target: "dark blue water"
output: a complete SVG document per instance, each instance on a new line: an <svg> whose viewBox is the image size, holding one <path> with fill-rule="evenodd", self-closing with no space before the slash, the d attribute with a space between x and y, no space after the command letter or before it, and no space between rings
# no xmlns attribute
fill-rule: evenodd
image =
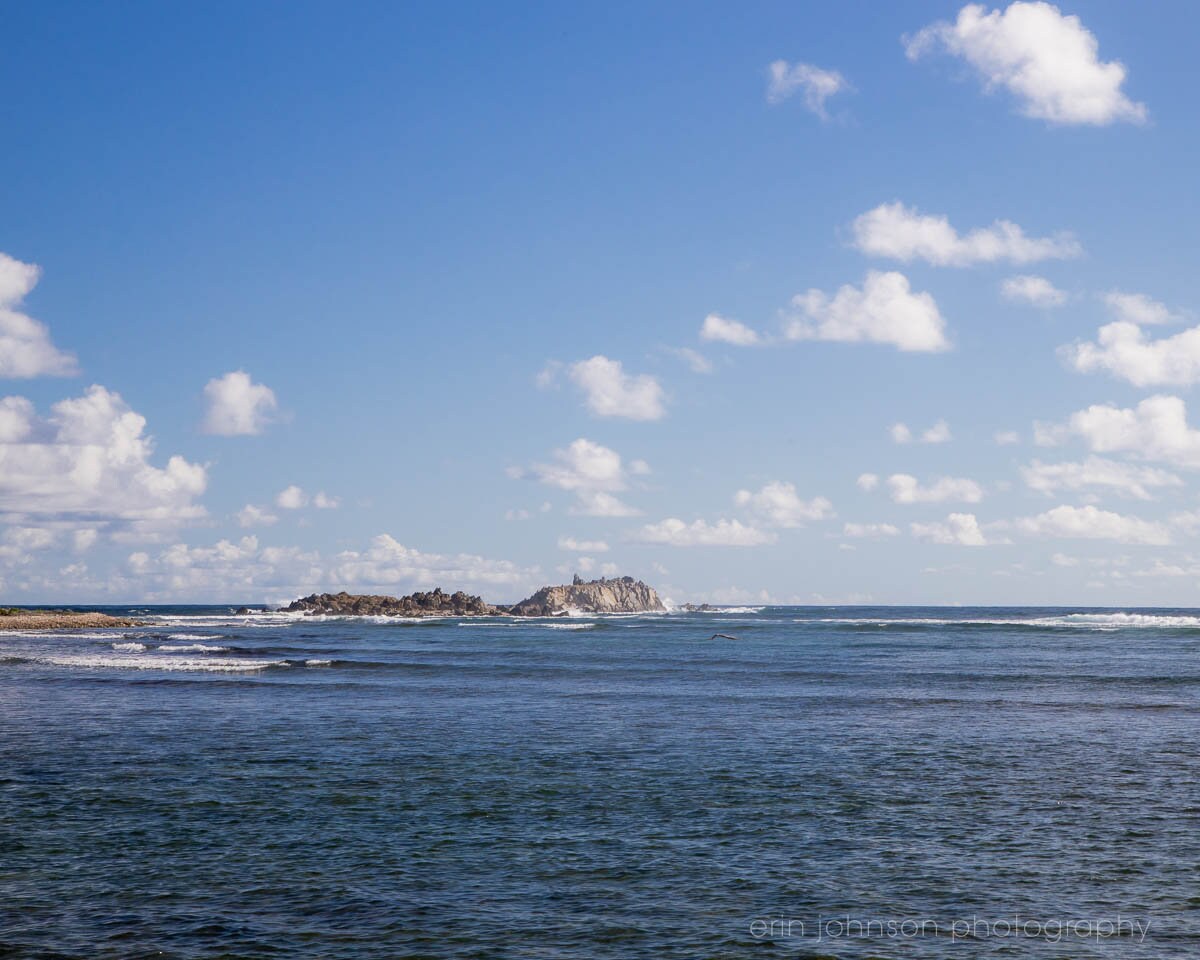
<svg viewBox="0 0 1200 960"><path fill-rule="evenodd" d="M561 621L389 622L232 617L223 609L156 609L152 627L46 636L0 634L0 957L574 958L951 957L1193 958L1200 952L1200 612L767 607L757 611Z"/></svg>

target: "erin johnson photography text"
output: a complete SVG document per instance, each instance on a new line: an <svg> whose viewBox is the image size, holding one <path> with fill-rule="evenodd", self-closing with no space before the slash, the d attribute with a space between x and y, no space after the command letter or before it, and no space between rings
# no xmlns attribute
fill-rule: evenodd
<svg viewBox="0 0 1200 960"><path fill-rule="evenodd" d="M1028 939L1056 943L1074 940L1102 940L1126 938L1142 943L1150 930L1149 919L1124 917L1081 919L1038 919L1015 914L1008 917L984 917L976 916L954 919L908 918L869 918L844 915L805 920L793 918L755 918L749 925L749 932L756 940L803 939L817 942L858 939L893 939L943 938L953 940L1010 939Z"/></svg>

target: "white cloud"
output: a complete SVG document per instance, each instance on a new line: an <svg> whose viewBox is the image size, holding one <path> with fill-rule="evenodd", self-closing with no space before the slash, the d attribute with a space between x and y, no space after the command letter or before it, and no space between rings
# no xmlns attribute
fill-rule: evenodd
<svg viewBox="0 0 1200 960"><path fill-rule="evenodd" d="M681 347L670 350L684 361L692 372L700 374L707 374L712 372L714 368L712 362L697 350L689 347Z"/></svg>
<svg viewBox="0 0 1200 960"><path fill-rule="evenodd" d="M1054 565L1068 568L1078 566L1079 560L1076 558L1060 553L1056 553L1051 556L1051 561Z"/></svg>
<svg viewBox="0 0 1200 960"><path fill-rule="evenodd" d="M1185 566L1180 564L1167 564L1161 559L1156 558L1151 567L1134 571L1132 576L1140 578L1166 578L1189 577L1200 577L1200 565L1190 562Z"/></svg>
<svg viewBox="0 0 1200 960"><path fill-rule="evenodd" d="M40 524L65 522L114 527L118 533L139 535L202 517L205 510L195 501L205 490L207 479L205 467L188 462L179 456L170 457L165 467L152 466L153 441L144 434L146 419L128 407L118 394L93 385L80 397L62 400L52 406L50 416L39 419L31 402L19 396L0 399L0 513Z"/></svg>
<svg viewBox="0 0 1200 960"><path fill-rule="evenodd" d="M529 584L537 578L537 568L522 568L511 562L493 560L470 554L445 555L426 553L404 546L389 535L383 534L373 538L365 551L347 551L338 555L329 575L331 582L348 587L387 586L403 583L415 588L438 586L449 589L496 585L516 586Z"/></svg>
<svg viewBox="0 0 1200 960"><path fill-rule="evenodd" d="M778 104L802 90L806 108L824 120L828 119L824 102L830 97L849 88L843 76L837 71L824 69L805 63L790 64L784 60L776 60L769 65L769 82L766 95L769 103Z"/></svg>
<svg viewBox="0 0 1200 960"><path fill-rule="evenodd" d="M294 598L317 587L323 576L318 554L293 547L262 547L256 537L251 535L232 541L223 539L211 546L193 546L183 543L176 543L156 553L136 552L129 556L127 566L134 579L126 589L136 589L148 600L180 599L189 602L203 600L228 602L232 598L256 599L269 592L276 601Z"/></svg>
<svg viewBox="0 0 1200 960"><path fill-rule="evenodd" d="M1140 293L1130 293L1114 290L1101 295L1103 300L1116 319L1139 325L1156 325L1168 323L1181 319L1183 314L1173 311L1164 304Z"/></svg>
<svg viewBox="0 0 1200 960"><path fill-rule="evenodd" d="M319 491L312 497L312 505L317 509L336 509L340 507L340 498L335 496L328 495L323 491Z"/></svg>
<svg viewBox="0 0 1200 960"><path fill-rule="evenodd" d="M819 496L807 501L800 499L793 484L782 482L766 483L757 493L742 489L736 493L734 500L737 505L745 508L770 526L789 528L799 527L810 521L823 519L833 515L832 505L828 499Z"/></svg>
<svg viewBox="0 0 1200 960"><path fill-rule="evenodd" d="M97 543L99 536L99 530L90 527L76 530L72 536L73 549L79 553L85 552Z"/></svg>
<svg viewBox="0 0 1200 960"><path fill-rule="evenodd" d="M577 503L569 512L576 515L603 517L629 517L641 515L641 511L626 503L616 496L606 491L586 490L579 490L577 494Z"/></svg>
<svg viewBox="0 0 1200 960"><path fill-rule="evenodd" d="M1139 387L1166 385L1187 386L1200 382L1200 325L1172 336L1156 340L1149 339L1140 327L1127 321L1116 321L1099 328L1096 343L1085 342L1063 347L1061 352L1066 361L1079 372L1103 371Z"/></svg>
<svg viewBox="0 0 1200 960"><path fill-rule="evenodd" d="M1008 300L1028 303L1035 306L1046 308L1061 306L1067 302L1067 294L1053 285L1050 281L1043 277L1034 275L1017 275L1004 280L1001 285L1002 295Z"/></svg>
<svg viewBox="0 0 1200 960"><path fill-rule="evenodd" d="M302 488L294 484L288 486L275 497L275 505L281 509L292 510L302 509L309 504L309 498Z"/></svg>
<svg viewBox="0 0 1200 960"><path fill-rule="evenodd" d="M68 376L78 372L75 357L59 350L52 342L46 326L16 309L37 284L40 274L39 267L24 263L0 252L0 378L30 378L49 375Z"/></svg>
<svg viewBox="0 0 1200 960"><path fill-rule="evenodd" d="M1167 462L1188 469L1200 469L1200 432L1188 426L1186 405L1180 397L1157 395L1142 400L1135 408L1120 408L1110 405L1094 405L1072 414L1065 425L1035 424L1035 432L1040 445L1051 445L1073 435L1081 437L1094 453L1127 453L1142 459Z"/></svg>
<svg viewBox="0 0 1200 960"><path fill-rule="evenodd" d="M1081 490L1090 487L1110 488L1120 494L1142 500L1153 499L1148 488L1179 486L1183 483L1178 476L1157 468L1136 466L1100 457L1092 456L1081 462L1046 464L1036 460L1020 469L1024 480L1031 489L1049 495L1061 490Z"/></svg>
<svg viewBox="0 0 1200 960"><path fill-rule="evenodd" d="M569 370L570 379L586 394L586 405L591 412L602 417L617 417L643 421L660 419L666 415L663 389L654 377L649 375L629 375L624 372L621 362L612 360L602 355L596 355L589 359L572 364Z"/></svg>
<svg viewBox="0 0 1200 960"><path fill-rule="evenodd" d="M554 461L548 464L534 464L531 471L540 482L573 493L578 501L574 512L586 515L618 517L635 515L639 512L614 495L628 488L627 472L618 453L591 440L579 438L565 448L554 451ZM640 473L648 472L649 468L643 461L634 461L629 472Z"/></svg>
<svg viewBox="0 0 1200 960"><path fill-rule="evenodd" d="M857 478L856 483L859 489L868 492L872 491L878 486L879 480L878 475L871 473L863 473Z"/></svg>
<svg viewBox="0 0 1200 960"><path fill-rule="evenodd" d="M558 538L558 547L563 550L588 553L600 553L609 551L609 545L604 541L579 540L573 537L566 536Z"/></svg>
<svg viewBox="0 0 1200 960"><path fill-rule="evenodd" d="M590 573L595 566L596 562L594 558L586 556L580 556L575 558L573 566L575 571L581 573ZM564 576L571 572L573 565L565 564L557 568Z"/></svg>
<svg viewBox="0 0 1200 960"><path fill-rule="evenodd" d="M911 61L938 47L966 61L976 70L988 91L1002 86L1017 98L1022 115L1056 124L1107 125L1118 121L1143 122L1147 116L1144 104L1133 102L1121 91L1127 71L1119 61L1099 61L1097 40L1076 16L1065 15L1053 4L1042 2L1012 2L1003 13L974 3L964 6L953 23L938 20L904 41Z"/></svg>
<svg viewBox="0 0 1200 960"><path fill-rule="evenodd" d="M900 504L937 503L952 501L971 503L979 503L983 498L983 491L979 484L972 480L964 478L940 477L928 486L922 487L917 478L907 474L893 474L886 479L891 491L891 500Z"/></svg>
<svg viewBox="0 0 1200 960"><path fill-rule="evenodd" d="M4 533L3 541L21 551L33 551L44 550L54 545L57 540L57 531L41 527L8 527Z"/></svg>
<svg viewBox="0 0 1200 960"><path fill-rule="evenodd" d="M842 286L832 298L814 288L791 299L796 312L785 326L785 335L791 340L816 340L846 342L871 342L891 345L902 351L921 352L938 352L951 349L945 334L945 323L932 296L927 293L912 293L907 277L897 272L869 271L861 289L848 284Z"/></svg>
<svg viewBox="0 0 1200 960"><path fill-rule="evenodd" d="M1019 225L1000 219L987 228L977 228L961 236L945 216L926 215L899 202L883 204L857 217L852 226L856 247L864 254L908 262L919 259L937 266L963 266L1004 261L1021 264L1044 260L1078 257L1083 249L1070 233L1060 233L1052 237L1036 238L1026 236Z"/></svg>
<svg viewBox="0 0 1200 960"><path fill-rule="evenodd" d="M1024 518L1016 521L1017 528L1028 535L1051 538L1111 540L1122 543L1164 545L1170 543L1170 533L1165 525L1098 509L1091 505L1080 507L1061 505L1034 517Z"/></svg>
<svg viewBox="0 0 1200 960"><path fill-rule="evenodd" d="M701 327L700 336L701 340L723 342L740 346L748 346L758 344L761 340L760 335L754 330L737 320L722 317L716 313L707 315Z"/></svg>
<svg viewBox="0 0 1200 960"><path fill-rule="evenodd" d="M934 444L946 443L952 440L952 435L948 423L944 420L940 420L921 434L921 443Z"/></svg>
<svg viewBox="0 0 1200 960"><path fill-rule="evenodd" d="M227 436L260 434L270 422L277 406L277 401L274 392L263 384L254 383L246 372L238 370L210 380L203 389L208 406L202 426L205 433Z"/></svg>
<svg viewBox="0 0 1200 960"><path fill-rule="evenodd" d="M1018 432L1014 431L997 431L993 438L995 443L1000 446L1014 445L1020 443L1020 436Z"/></svg>
<svg viewBox="0 0 1200 960"><path fill-rule="evenodd" d="M278 521L278 517L255 505L248 504L235 514L239 526L247 528L272 525Z"/></svg>
<svg viewBox="0 0 1200 960"><path fill-rule="evenodd" d="M943 418L922 432L919 439L921 443L930 444L937 444L950 442L953 438L949 425ZM904 422L898 422L889 427L889 435L894 443L903 445L913 441L913 432Z"/></svg>
<svg viewBox="0 0 1200 960"><path fill-rule="evenodd" d="M767 544L776 540L775 535L741 523L736 520L721 519L712 524L701 519L688 524L678 518L668 518L658 523L646 524L633 535L633 539L641 543L660 544L681 547L704 546L735 546L746 547Z"/></svg>
<svg viewBox="0 0 1200 960"><path fill-rule="evenodd" d="M959 513L951 513L945 522L919 523L910 523L910 530L915 538L936 544L969 546L986 546L989 542L980 527L975 514Z"/></svg>
<svg viewBox="0 0 1200 960"><path fill-rule="evenodd" d="M847 537L873 539L898 535L900 531L896 526L888 523L862 523L846 522L843 528L843 535Z"/></svg>
<svg viewBox="0 0 1200 960"><path fill-rule="evenodd" d="M549 389L557 386L558 376L563 365L561 361L553 360L549 360L535 377L535 384L540 389Z"/></svg>

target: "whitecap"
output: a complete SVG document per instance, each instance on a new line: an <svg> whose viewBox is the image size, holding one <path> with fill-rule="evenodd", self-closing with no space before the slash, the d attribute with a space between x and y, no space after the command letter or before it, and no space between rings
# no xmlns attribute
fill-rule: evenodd
<svg viewBox="0 0 1200 960"><path fill-rule="evenodd" d="M217 645L210 645L197 643L193 644L159 645L156 649L161 652L178 653L214 653L227 652L230 648Z"/></svg>
<svg viewBox="0 0 1200 960"><path fill-rule="evenodd" d="M142 652L146 650L146 645L138 642L123 642L111 644L114 651L129 652Z"/></svg>
<svg viewBox="0 0 1200 960"><path fill-rule="evenodd" d="M171 656L150 655L140 656L69 655L35 657L36 662L65 667L208 672L256 672L277 666L288 666L285 661L225 659L211 658L199 659Z"/></svg>

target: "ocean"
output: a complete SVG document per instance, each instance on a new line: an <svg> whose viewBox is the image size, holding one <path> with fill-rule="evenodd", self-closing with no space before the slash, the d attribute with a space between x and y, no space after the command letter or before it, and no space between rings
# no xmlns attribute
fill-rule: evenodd
<svg viewBox="0 0 1200 960"><path fill-rule="evenodd" d="M237 618L228 607L136 608L146 628L0 635L0 958L576 958L945 957L1196 958L1200 953L1200 611L973 608L766 607L662 615L513 620L370 621L271 614Z"/></svg>

